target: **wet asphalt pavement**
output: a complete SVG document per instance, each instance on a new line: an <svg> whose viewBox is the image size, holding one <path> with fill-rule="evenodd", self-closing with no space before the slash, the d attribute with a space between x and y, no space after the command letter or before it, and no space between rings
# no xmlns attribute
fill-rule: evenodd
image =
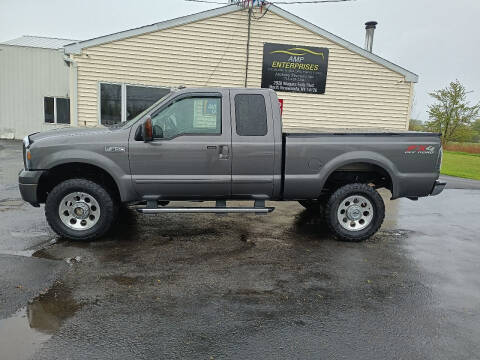
<svg viewBox="0 0 480 360"><path fill-rule="evenodd" d="M124 211L115 230L104 240L87 243L76 243L58 239L47 226L42 210L22 203L15 183L21 160L20 143L0 141L0 359L120 359L143 358L222 359L479 359L480 353L480 191L460 180L463 189L449 189L439 196L413 202L405 199L387 202L386 222L378 234L363 244L334 241L320 219L295 203L269 203L277 209L269 216L239 215L223 216L166 214L145 217L130 209Z"/></svg>

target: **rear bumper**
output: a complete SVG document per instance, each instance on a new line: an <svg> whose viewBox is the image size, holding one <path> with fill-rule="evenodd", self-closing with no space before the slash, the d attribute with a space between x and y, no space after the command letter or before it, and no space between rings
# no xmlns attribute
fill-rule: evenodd
<svg viewBox="0 0 480 360"><path fill-rule="evenodd" d="M29 203L34 207L38 207L39 205L37 194L38 183L41 176L44 172L40 170L38 171L34 171L22 170L19 174L19 189L23 200Z"/></svg>
<svg viewBox="0 0 480 360"><path fill-rule="evenodd" d="M436 180L434 185L431 191L430 195L433 196L440 194L444 189L447 183L445 182L439 181L441 180Z"/></svg>

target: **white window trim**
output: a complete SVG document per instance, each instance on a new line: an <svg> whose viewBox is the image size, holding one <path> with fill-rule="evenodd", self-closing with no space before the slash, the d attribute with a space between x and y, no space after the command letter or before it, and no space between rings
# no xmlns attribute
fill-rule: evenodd
<svg viewBox="0 0 480 360"><path fill-rule="evenodd" d="M121 86L121 121L122 123L127 121L126 117L127 111L127 86L143 87L148 88L156 88L168 90L170 91L170 88L165 86L140 84L124 82L119 82L99 81L97 88L97 123L101 126L106 126L101 123L101 84L113 85L117 85Z"/></svg>
<svg viewBox="0 0 480 360"><path fill-rule="evenodd" d="M62 99L66 99L70 100L70 98L69 97L61 96L53 96L45 95L43 98L43 123L49 125L56 125L58 124L67 126L71 126L72 118L70 113L70 122L68 123L58 123L57 120L57 100L58 98ZM53 123L47 122L45 120L45 98L53 98L54 100L54 121ZM69 113L70 111L70 106L69 108Z"/></svg>

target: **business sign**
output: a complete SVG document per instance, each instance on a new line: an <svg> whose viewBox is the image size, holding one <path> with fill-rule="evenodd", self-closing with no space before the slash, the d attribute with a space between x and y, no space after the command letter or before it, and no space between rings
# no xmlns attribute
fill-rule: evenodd
<svg viewBox="0 0 480 360"><path fill-rule="evenodd" d="M319 94L325 93L329 50L324 48L305 46L297 46L269 43L265 43L263 53L262 83L261 88L270 88L277 91Z"/></svg>

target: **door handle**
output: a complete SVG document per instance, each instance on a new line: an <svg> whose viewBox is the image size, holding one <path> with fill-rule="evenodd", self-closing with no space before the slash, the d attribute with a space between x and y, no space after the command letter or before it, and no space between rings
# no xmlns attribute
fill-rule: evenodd
<svg viewBox="0 0 480 360"><path fill-rule="evenodd" d="M230 159L229 158L229 146L227 145L220 145L219 159L224 160Z"/></svg>
<svg viewBox="0 0 480 360"><path fill-rule="evenodd" d="M217 146L213 145L209 145L205 148L208 150L213 150L217 149Z"/></svg>

